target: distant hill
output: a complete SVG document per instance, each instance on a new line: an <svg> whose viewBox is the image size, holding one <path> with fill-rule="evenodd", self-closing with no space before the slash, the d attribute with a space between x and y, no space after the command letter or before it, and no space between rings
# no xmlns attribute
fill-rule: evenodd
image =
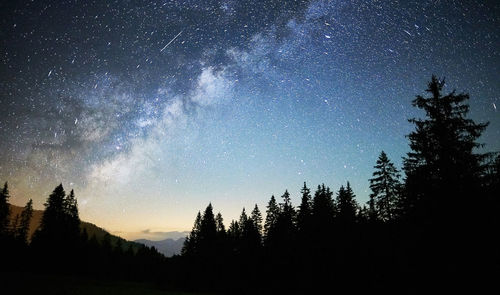
<svg viewBox="0 0 500 295"><path fill-rule="evenodd" d="M143 244L149 247L154 247L161 253L167 257L171 257L171 256L180 254L183 245L185 240L185 234L184 237L178 238L177 239L169 238L159 241L153 241L145 239L140 239L133 241L135 242Z"/></svg>
<svg viewBox="0 0 500 295"><path fill-rule="evenodd" d="M109 234L111 243L114 247L118 241L121 240L123 250L127 250L131 245L135 252L143 245L130 241L128 241L120 237L111 234L105 230L89 222L81 221L81 228L86 229L88 234L89 238L95 235L97 240L100 241L103 239L106 234ZM30 240L36 230L39 226L41 222L43 214L43 210L33 210L33 215L30 224L29 232L28 236ZM10 205L11 214L10 215L11 222L17 217L15 216L22 213L23 207L12 205Z"/></svg>

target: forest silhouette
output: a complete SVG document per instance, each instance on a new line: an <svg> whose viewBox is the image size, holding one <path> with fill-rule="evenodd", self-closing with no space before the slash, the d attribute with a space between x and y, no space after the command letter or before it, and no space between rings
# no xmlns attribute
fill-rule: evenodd
<svg viewBox="0 0 500 295"><path fill-rule="evenodd" d="M256 205L249 210L243 209L239 219L231 221L226 229L221 213L215 213L212 203L198 213L180 255L168 258L149 247L126 248L119 242L112 244L109 237L100 240L81 229L75 192L66 193L62 185L57 186L47 200L41 224L32 237L28 236L29 223L33 210L33 202L29 201L20 215L10 216L8 186L6 182L0 193L0 236L2 271L23 274L43 273L129 281L151 282L164 289L239 294L313 293L317 290L348 292L380 292L419 293L440 290L450 291L472 284L477 288L486 287L494 281L500 269L500 246L497 238L500 227L500 153L480 153L481 144L476 142L488 124L475 122L469 118L469 94L443 93L444 80L433 76L426 90L428 97L416 96L411 105L425 112L425 117L409 119L415 129L408 135L410 151L403 160L403 171L399 171L383 150L375 163L372 177L368 181L372 192L366 204L359 204L349 181L334 191L323 183L314 189L302 183L300 204L293 205L287 189L280 197L272 196L263 211Z"/></svg>

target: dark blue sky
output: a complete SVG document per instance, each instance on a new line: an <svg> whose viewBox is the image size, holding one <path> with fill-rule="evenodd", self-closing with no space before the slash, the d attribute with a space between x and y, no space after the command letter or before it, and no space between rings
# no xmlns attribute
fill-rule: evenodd
<svg viewBox="0 0 500 295"><path fill-rule="evenodd" d="M0 180L10 181L14 203L23 204L30 196L39 208L51 190L62 181L66 188L75 187L83 218L126 235L146 229L189 229L197 211L211 201L227 220L236 217L243 206L249 207L256 203L263 209L271 194L280 195L288 188L297 204L299 188L305 180L312 187L324 182L335 190L349 179L361 204L369 196L368 181L378 154L383 149L398 166L409 147L405 136L413 129L406 119L423 115L410 105L416 94L422 94L431 75L445 76L447 89L471 94L471 117L478 121L491 121L482 139L488 150L500 150L500 117L496 109L500 104L500 4L496 1L118 1L3 1L0 5L0 51L2 62L0 69L0 135Z"/></svg>

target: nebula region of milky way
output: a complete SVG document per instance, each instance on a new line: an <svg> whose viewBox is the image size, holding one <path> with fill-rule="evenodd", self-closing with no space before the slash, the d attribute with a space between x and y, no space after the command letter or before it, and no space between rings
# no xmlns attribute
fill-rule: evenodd
<svg viewBox="0 0 500 295"><path fill-rule="evenodd" d="M211 202L227 221L237 217L242 207L250 207L256 203L263 209L271 194L280 195L288 188L297 204L299 190L305 180L312 187L324 182L335 190L348 180L362 204L369 196L368 180L378 154L383 149L399 167L408 147L406 136L413 128L406 119L423 115L411 106L411 100L423 91L432 74L447 77L446 89L470 93L471 117L478 121L489 121L490 125L480 140L487 150L500 150L500 121L497 109L500 104L500 4L496 1L187 1L1 1L0 126L0 181L9 181L13 204L22 205L31 197L39 209L53 188L62 182L66 189L75 189L82 218L128 237L140 232L190 229L196 212Z"/></svg>

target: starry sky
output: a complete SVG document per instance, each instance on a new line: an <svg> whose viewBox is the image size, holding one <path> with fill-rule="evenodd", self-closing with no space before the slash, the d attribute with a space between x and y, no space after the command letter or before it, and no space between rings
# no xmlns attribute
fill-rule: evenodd
<svg viewBox="0 0 500 295"><path fill-rule="evenodd" d="M411 105L411 100L423 91L432 74L446 77L446 89L470 93L471 117L478 121L489 121L490 125L480 140L488 151L500 150L500 21L500 3L496 1L368 1L364 0L266 1L229 0L221 1L125 1L8 1L0 3L0 181L9 181L13 204L22 205L31 197L40 209L49 194L61 181L67 190L74 188L78 199L81 218L128 238L149 237L166 231L190 229L197 212L211 202L228 222L256 202L263 210L272 193L279 196L287 189L292 193L294 203L298 205L300 188L305 180L312 187L324 182L335 190L349 179L360 203L366 202L369 194L368 182L379 152L383 149L399 168L408 147L407 134L413 129L406 119L423 115Z"/></svg>

